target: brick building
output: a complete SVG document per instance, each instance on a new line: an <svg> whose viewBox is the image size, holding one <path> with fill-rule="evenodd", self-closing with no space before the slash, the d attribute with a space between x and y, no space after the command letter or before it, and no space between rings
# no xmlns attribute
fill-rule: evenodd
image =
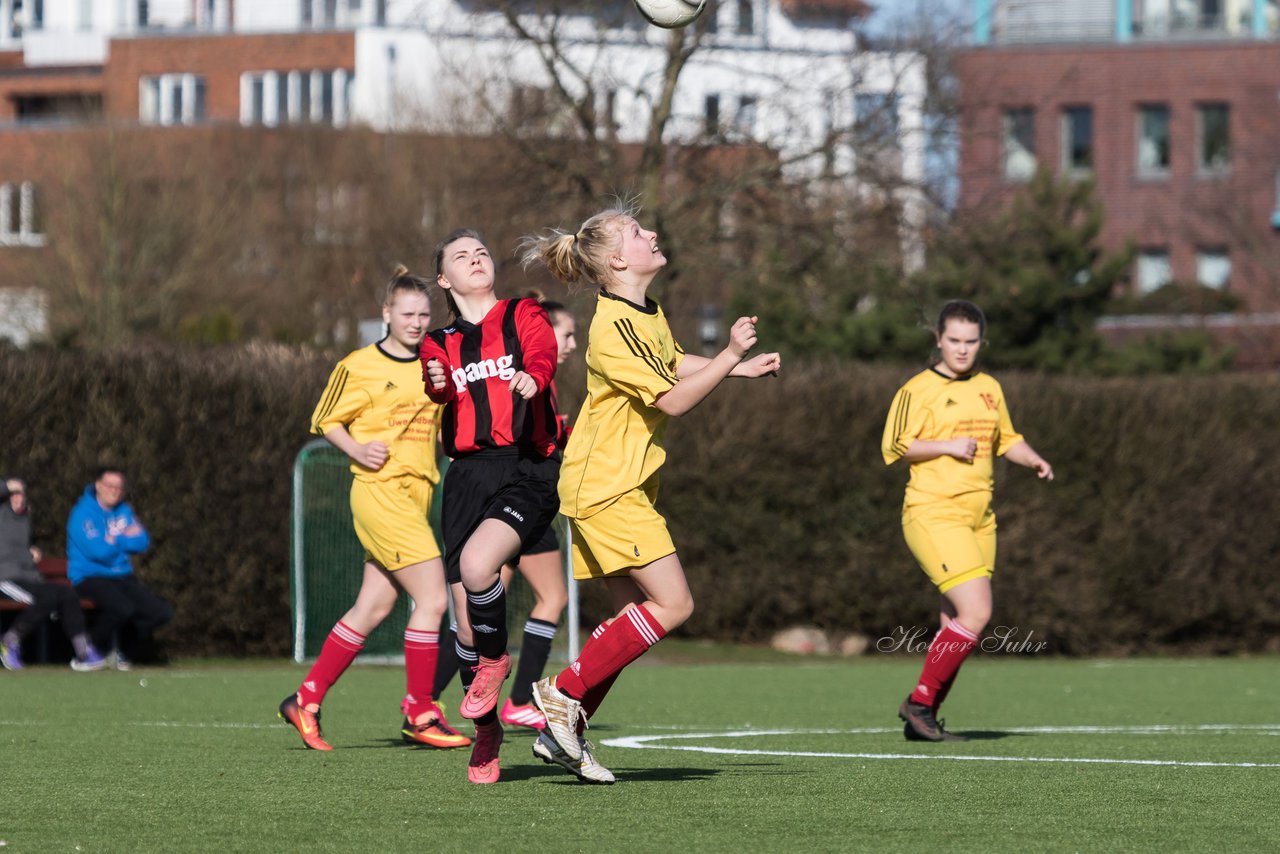
<svg viewBox="0 0 1280 854"><path fill-rule="evenodd" d="M514 39L502 13L477 0L0 0L0 336L23 341L42 330L43 296L24 287L11 261L15 252L42 252L58 235L45 233L41 185L59 175L52 140L90 127L276 128L309 125L480 136L487 132L484 116L545 102L553 85L535 49ZM851 24L871 10L862 0L719 0L704 15L704 43L681 78L666 133L670 142L764 142L796 174L829 174L856 180L858 162L852 144L818 155L819 143L858 123L890 128L903 187L919 186L924 166L922 119L925 74L919 56L861 51ZM665 60L666 32L645 25L627 0L568 6L558 34L574 62L588 71L600 132L623 143L643 142L654 90ZM905 188L903 242L918 247L916 232L923 219L923 197ZM497 94L482 110L460 94L482 90ZM533 132L555 134L552 121ZM609 50L600 50L602 20Z"/></svg>
<svg viewBox="0 0 1280 854"><path fill-rule="evenodd" d="M978 0L974 43L955 63L961 96L959 174L961 210L976 211L1002 204L1040 167L1062 176L1093 179L1106 216L1102 241L1111 250L1131 244L1138 250L1130 285L1138 296L1170 283L1195 283L1239 297L1241 308L1219 316L1138 316L1107 318L1102 329L1115 340L1163 329L1202 328L1239 346L1239 364L1255 367L1280 363L1280 42L1275 3L1267 0L1093 0L1075 3Z"/></svg>

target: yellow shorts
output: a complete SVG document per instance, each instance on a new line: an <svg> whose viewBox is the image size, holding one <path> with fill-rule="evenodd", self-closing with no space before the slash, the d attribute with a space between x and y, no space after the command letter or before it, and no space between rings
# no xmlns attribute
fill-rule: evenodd
<svg viewBox="0 0 1280 854"><path fill-rule="evenodd" d="M365 549L365 561L371 560L392 571L441 557L441 553L428 521L433 493L433 484L425 479L409 476L403 476L384 481L355 480L352 485L350 499L356 535Z"/></svg>
<svg viewBox="0 0 1280 854"><path fill-rule="evenodd" d="M905 540L915 559L941 592L978 577L990 577L993 573L996 554L996 519L990 504L990 492L976 492L954 498L904 507L902 521Z"/></svg>
<svg viewBox="0 0 1280 854"><path fill-rule="evenodd" d="M641 487L625 494L603 510L586 519L569 519L572 547L573 578L581 580L603 577L610 574L645 565L676 551L664 519L655 509L651 496Z"/></svg>

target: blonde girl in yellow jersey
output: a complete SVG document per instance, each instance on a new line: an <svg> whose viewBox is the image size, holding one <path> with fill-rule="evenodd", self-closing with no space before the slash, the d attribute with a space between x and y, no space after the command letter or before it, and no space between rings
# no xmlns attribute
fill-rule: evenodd
<svg viewBox="0 0 1280 854"><path fill-rule="evenodd" d="M441 621L447 607L445 576L441 552L426 519L439 476L436 459L441 407L428 398L422 382L419 348L431 322L430 299L434 284L399 267L387 285L381 313L389 331L385 339L351 353L336 366L312 416L312 430L350 457L353 478L350 497L356 535L366 550L362 581L355 603L330 631L318 658L295 693L283 699L278 714L297 729L307 749L331 750L320 731L320 705L326 693L364 647L365 638L390 614L402 589L415 600L405 633L406 694L401 705L405 717L401 730L404 741L440 748L467 746L471 741L450 728L431 695Z"/></svg>
<svg viewBox="0 0 1280 854"><path fill-rule="evenodd" d="M596 762L581 728L597 708L623 668L691 616L694 602L664 519L655 508L659 470L664 461L663 435L668 417L683 415L704 399L728 376L761 377L776 374L782 364L777 352L746 357L756 342L756 317L741 317L732 325L729 344L714 359L688 355L676 344L660 306L645 294L666 261L654 232L641 227L630 210L610 209L592 216L573 233L556 231L523 241L525 263L539 262L570 288L586 284L600 287L587 345L587 395L564 453L559 483L561 513L569 519L575 579L602 578L618 614L597 629L574 662L555 677L541 680L533 688L534 701L546 717L546 728L534 743L534 755L591 782L613 783L613 775Z"/></svg>
<svg viewBox="0 0 1280 854"><path fill-rule="evenodd" d="M1040 479L1053 480L1053 468L1014 429L1001 385L993 377L975 370L987 323L981 309L969 301L953 300L942 308L935 331L939 361L907 382L896 394L887 417L881 449L886 465L903 459L911 469L902 514L903 533L910 551L941 593L941 627L931 644L917 686L899 708L908 740L946 741L966 739L945 730L936 715L966 657L975 648L993 610L991 580L996 550L996 522L992 507L994 457L999 456L1035 470Z"/></svg>

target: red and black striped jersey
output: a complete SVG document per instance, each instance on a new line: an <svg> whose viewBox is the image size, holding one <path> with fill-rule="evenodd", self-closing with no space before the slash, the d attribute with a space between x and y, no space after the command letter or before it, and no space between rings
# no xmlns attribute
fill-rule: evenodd
<svg viewBox="0 0 1280 854"><path fill-rule="evenodd" d="M527 448L545 457L555 452L558 426L551 382L556 368L557 344L545 310L533 299L499 300L477 325L458 317L451 325L427 333L420 350L424 382L428 396L445 406L442 425L446 453L452 458L486 449L516 446ZM510 381L519 370L529 374L537 384L538 392L527 400L510 391ZM447 380L444 389L434 390L426 379L426 365L432 358L444 363Z"/></svg>

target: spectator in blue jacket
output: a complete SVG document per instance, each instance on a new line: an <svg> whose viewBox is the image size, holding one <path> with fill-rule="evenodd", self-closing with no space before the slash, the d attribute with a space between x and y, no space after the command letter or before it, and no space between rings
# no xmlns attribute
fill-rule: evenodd
<svg viewBox="0 0 1280 854"><path fill-rule="evenodd" d="M137 519L130 505L124 501L126 479L122 468L104 465L71 511L67 525L68 576L80 595L96 602L100 612L91 629L91 640L100 651L115 648L114 660L118 668L127 669L139 650L149 651L153 631L171 620L174 611L168 603L147 588L134 576L131 556L145 552L150 547L150 535Z"/></svg>

